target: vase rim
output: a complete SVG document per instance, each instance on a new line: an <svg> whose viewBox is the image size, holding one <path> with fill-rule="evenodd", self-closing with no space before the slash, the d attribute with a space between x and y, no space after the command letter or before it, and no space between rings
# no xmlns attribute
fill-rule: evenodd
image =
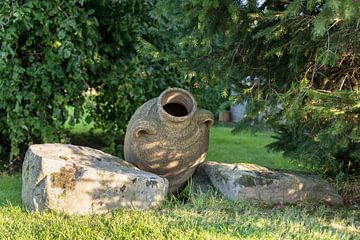
<svg viewBox="0 0 360 240"><path fill-rule="evenodd" d="M181 88L168 88L162 92L158 98L157 102L157 106L160 116L165 118L169 121L174 122L182 122L188 119L191 119L195 112L197 107L197 104L192 94L186 90L185 90ZM180 105L184 108L186 109L187 113L186 115L177 116L171 114L164 109L164 105L171 103L172 103Z"/></svg>

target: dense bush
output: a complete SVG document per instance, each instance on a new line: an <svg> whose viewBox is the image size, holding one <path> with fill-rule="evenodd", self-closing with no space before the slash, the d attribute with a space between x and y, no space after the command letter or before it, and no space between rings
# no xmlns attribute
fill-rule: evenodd
<svg viewBox="0 0 360 240"><path fill-rule="evenodd" d="M58 0L50 1L29 0L25 1L3 1L0 5L0 130L0 164L10 168L19 163L28 144L42 142L68 141L63 123L69 118L67 108L71 106L75 109L69 123L73 124L79 121L84 112L83 106L86 90L91 88L96 90L96 101L87 120L92 121L106 130L111 130L112 137L122 133L129 116L136 107L146 100L157 95L161 90L169 86L179 85L180 74L156 55L156 51L142 51L147 45L151 46L151 42L161 42L161 36L154 33L154 21L149 14L154 5L153 0L135 1L110 1L74 0L64 1Z"/></svg>
<svg viewBox="0 0 360 240"><path fill-rule="evenodd" d="M203 108L208 110L212 112L215 116L216 119L218 115L218 114L221 109L221 106L227 101L227 97L221 92L225 89L218 85L210 85L207 83L202 83L196 82L194 87L191 90L196 99L199 108Z"/></svg>
<svg viewBox="0 0 360 240"><path fill-rule="evenodd" d="M62 127L68 116L65 105L75 106L76 118L82 113L81 105L84 99L83 93L87 86L89 68L94 62L93 57L96 52L96 44L99 39L99 34L97 30L97 21L92 15L95 11L83 7L78 1L71 1L67 4L62 4L62 1L4 1L1 6L0 33L1 44L0 73L0 114L1 154L9 154L3 161L10 159L10 164L21 157L20 147L24 144L43 141L49 142L65 140Z"/></svg>
<svg viewBox="0 0 360 240"><path fill-rule="evenodd" d="M158 31L156 20L151 16L150 12L154 7L154 1L132 1L128 0L113 4L109 4L93 2L91 8L95 9L94 16L98 21L101 38L97 45L99 57L97 66L91 73L92 82L91 87L95 89L96 94L92 97L94 104L90 110L90 120L94 120L96 128L103 129L106 142L108 146L107 151L120 156L122 151L121 141L126 129L127 123L136 108L151 98L156 97L165 89L169 87L178 87L182 85L186 86L185 79L175 66L170 66L160 52L167 47L167 42L162 33Z"/></svg>

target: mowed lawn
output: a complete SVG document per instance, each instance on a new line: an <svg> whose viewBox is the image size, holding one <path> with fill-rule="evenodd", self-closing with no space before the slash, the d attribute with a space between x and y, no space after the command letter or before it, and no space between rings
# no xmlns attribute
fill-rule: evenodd
<svg viewBox="0 0 360 240"><path fill-rule="evenodd" d="M19 174L12 176L0 175L0 239L123 239L307 239L360 239L360 209L334 208L322 205L316 206L308 205L276 206L267 206L259 203L239 202L231 202L213 194L203 195L196 195L188 191L182 194L188 196L187 200L180 200L172 197L162 206L158 209L140 211L130 209L118 210L108 214L95 216L67 216L57 212L39 213L29 213L21 204L20 196L21 188L21 176ZM271 133L259 133L255 135L244 133L237 135L232 135L229 128L214 128L211 133L209 152L207 160L213 161L254 163L273 168L280 168L301 169L301 166L289 162L277 153L268 153L263 147L271 141Z"/></svg>
<svg viewBox="0 0 360 240"><path fill-rule="evenodd" d="M231 134L231 128L221 127L214 127L210 134L210 140L207 161L213 161L231 163L249 163L258 164L266 167L278 169L285 169L304 170L302 166L287 159L284 159L281 153L269 151L264 147L274 140L271 136L275 134L271 132L259 132L255 133L247 132L241 132L237 134Z"/></svg>

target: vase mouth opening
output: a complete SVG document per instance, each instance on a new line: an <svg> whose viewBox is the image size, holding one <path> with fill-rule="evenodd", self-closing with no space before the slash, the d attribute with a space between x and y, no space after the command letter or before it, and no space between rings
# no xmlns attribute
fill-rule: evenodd
<svg viewBox="0 0 360 240"><path fill-rule="evenodd" d="M171 120L176 121L182 121L186 119L191 117L194 113L196 109L196 103L192 95L187 91L183 89L177 88L170 88L161 93L158 102L158 106L160 110L165 116Z"/></svg>

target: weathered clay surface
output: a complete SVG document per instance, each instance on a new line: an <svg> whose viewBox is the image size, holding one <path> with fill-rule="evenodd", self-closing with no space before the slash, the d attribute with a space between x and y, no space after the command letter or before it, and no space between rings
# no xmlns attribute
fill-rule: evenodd
<svg viewBox="0 0 360 240"><path fill-rule="evenodd" d="M175 192L186 183L188 179L194 172L197 166L204 161L208 149L209 133L209 129L212 125L214 121L212 112L196 108L196 103L192 95L183 89L171 88L162 93L159 97L151 100L139 107L130 120L127 129L124 146L124 150L125 160L133 164L143 170L155 173L161 176L166 177L169 181L169 192Z"/></svg>
<svg viewBox="0 0 360 240"><path fill-rule="evenodd" d="M271 204L286 203L309 202L321 202L333 205L342 205L344 200L335 192L331 185L321 178L313 174L294 171L272 170L253 164L230 164L211 162L204 162L197 170L192 179L193 189L198 192L207 192L212 188L221 193L227 198L234 201L257 200Z"/></svg>
<svg viewBox="0 0 360 240"><path fill-rule="evenodd" d="M32 211L45 211L49 209L63 212L67 214L92 214L105 213L111 210L124 207L137 208L145 208L154 207L158 205L163 201L167 194L168 188L168 181L164 178L158 176L154 174L145 172L138 169L132 165L118 158L95 149L71 145L59 144L39 144L30 146L27 152L24 160L22 174L22 199L25 205Z"/></svg>

